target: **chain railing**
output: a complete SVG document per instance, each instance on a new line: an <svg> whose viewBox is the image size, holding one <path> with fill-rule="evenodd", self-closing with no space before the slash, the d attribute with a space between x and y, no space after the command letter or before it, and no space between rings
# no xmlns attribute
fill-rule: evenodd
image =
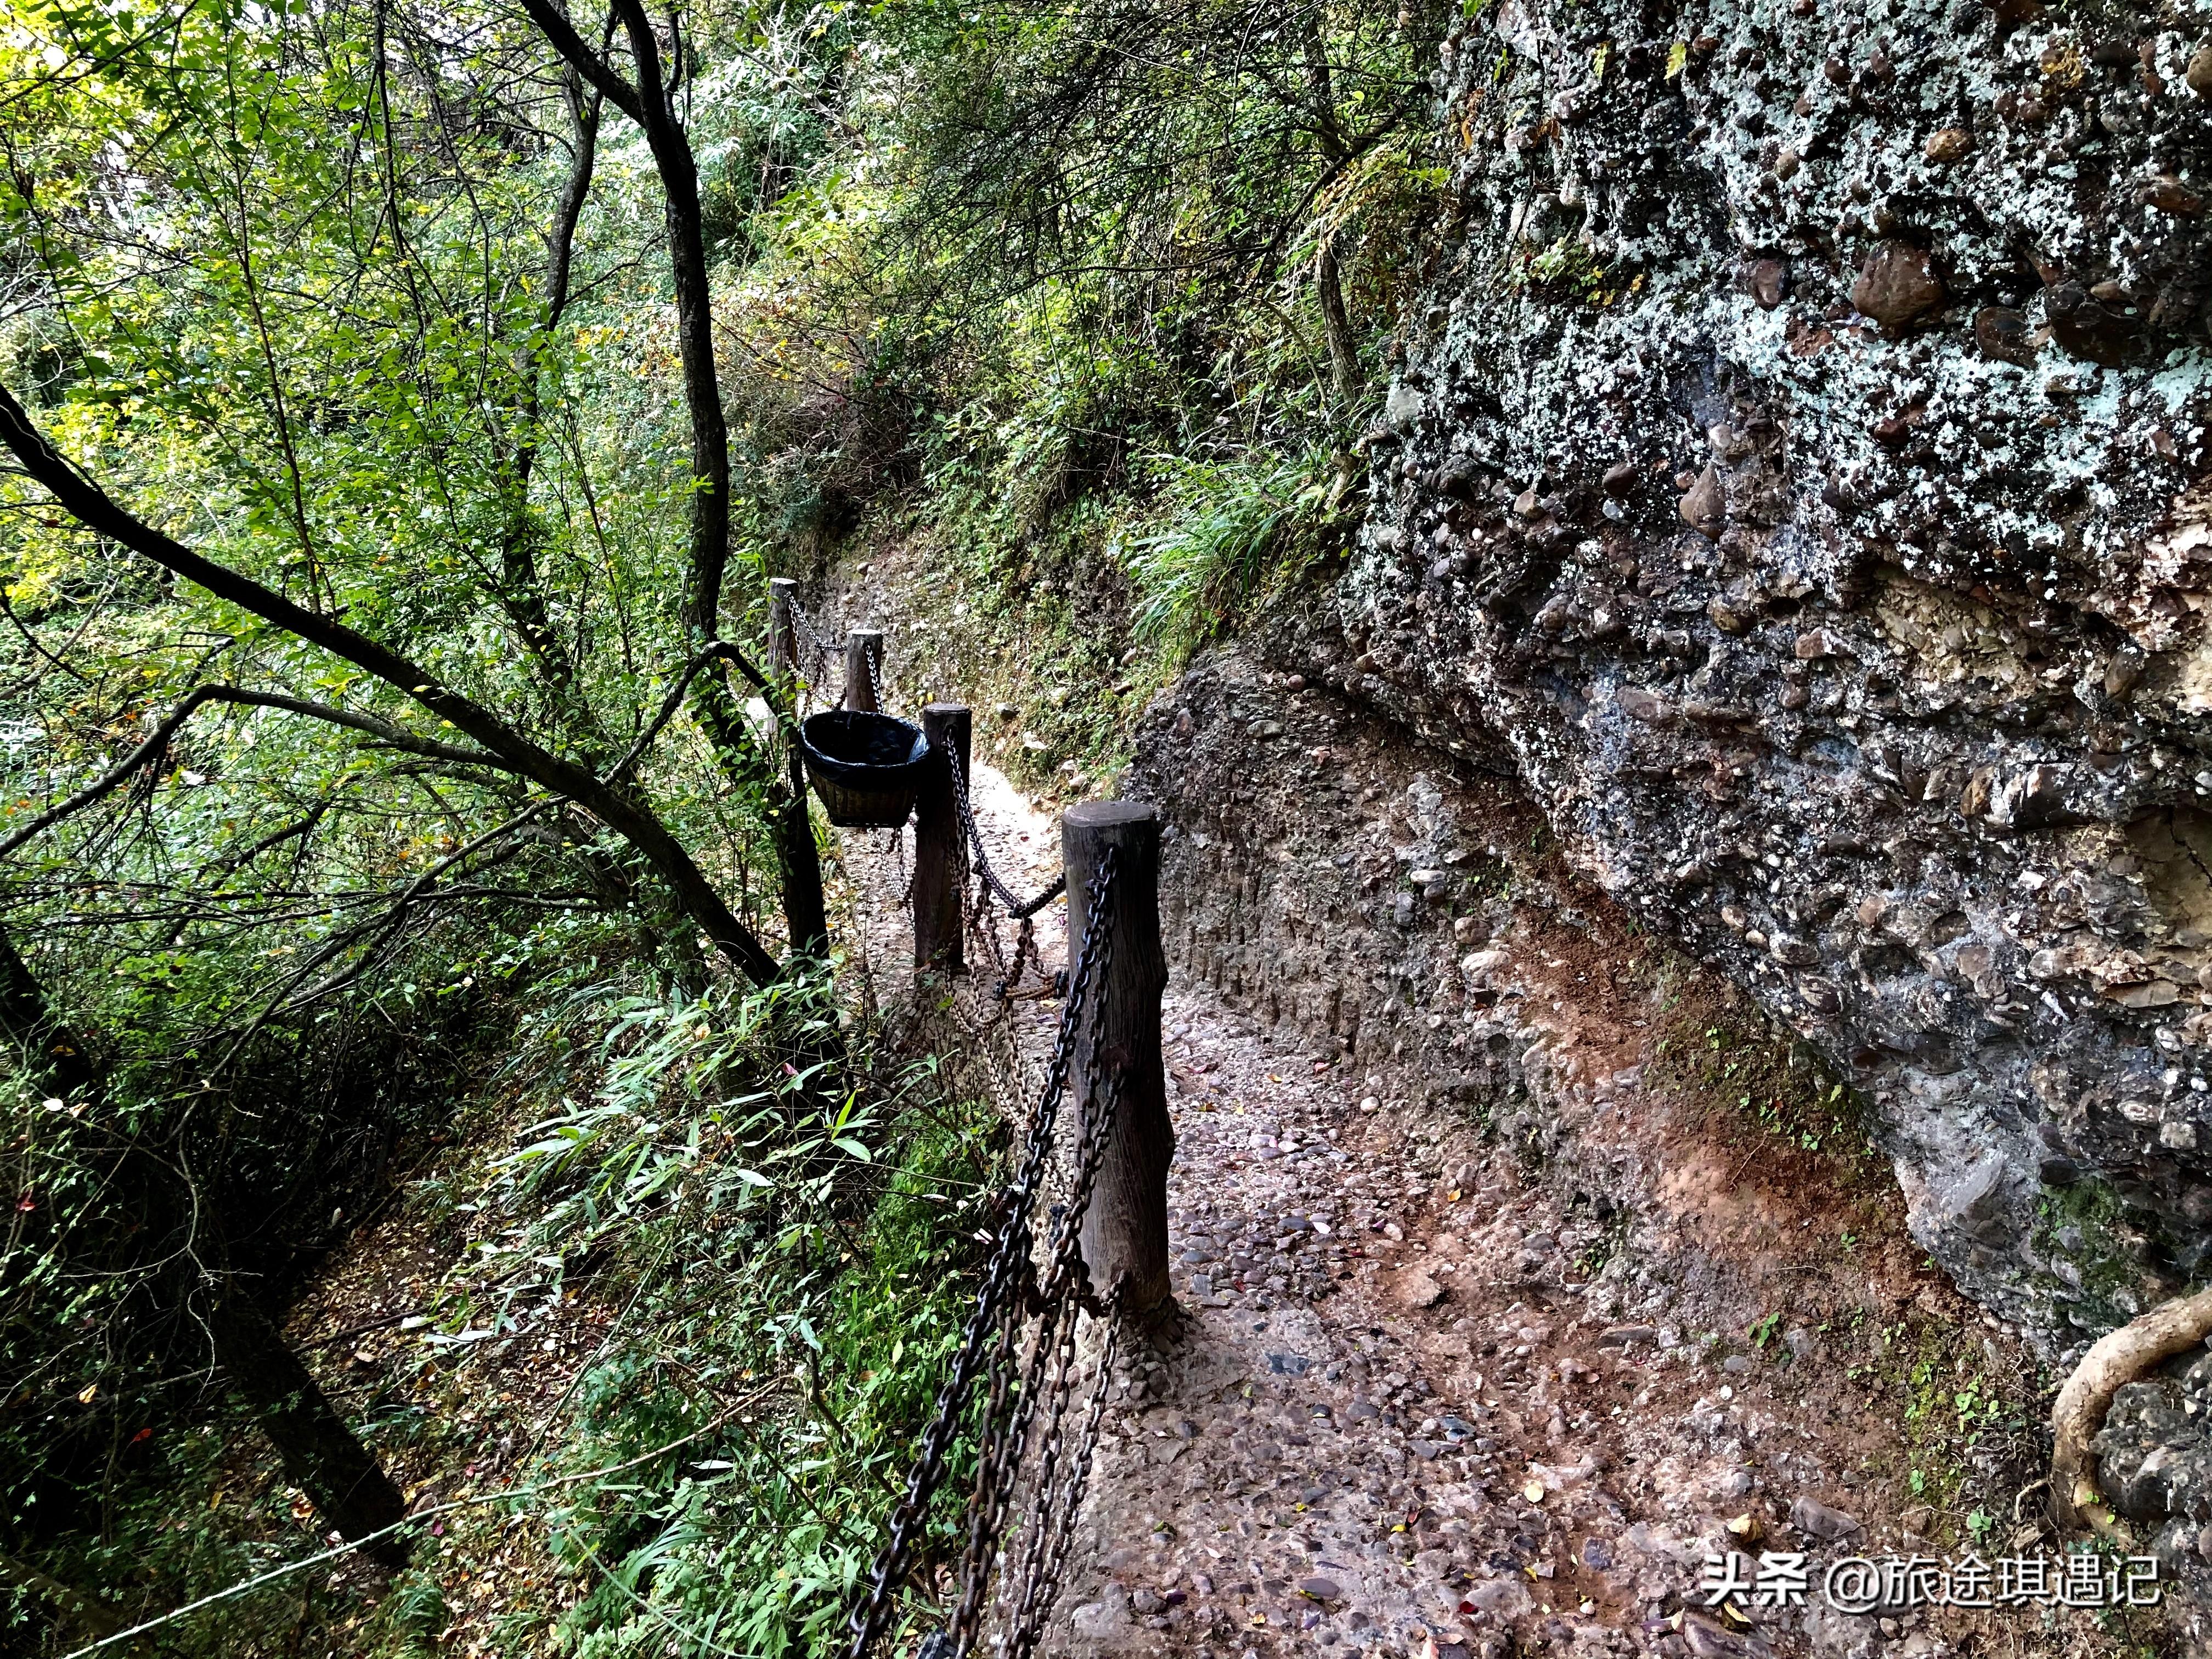
<svg viewBox="0 0 2212 1659"><path fill-rule="evenodd" d="M850 1612L848 1659L867 1659L890 1625L945 1472L945 1456L981 1395L975 1480L968 1502L959 1595L947 1624L925 1638L916 1659L965 1659L981 1638L997 1585L1000 1659L1029 1659L1041 1638L1087 1483L1115 1345L1110 1328L1097 1363L1089 1401L1076 1411L1078 1318L1092 1300L1079 1237L1121 1098L1120 1068L1079 1104L1075 1164L1063 1200L1051 1206L1042 1274L1037 1271L1036 1218L1066 1090L1075 1038L1110 973L1116 857L1109 848L1086 889L1087 923L1073 958L1054 1042L1029 1123L1024 1152L977 1298L881 1551ZM1025 1474L1030 1522L1019 1542L1018 1560L1005 1540L1008 1520Z"/></svg>
<svg viewBox="0 0 2212 1659"><path fill-rule="evenodd" d="M1042 1290L1037 1328L1031 1339L1006 1432L994 1440L988 1429L997 1418L987 1412L985 1443L994 1455L981 1459L969 1509L969 1540L963 1561L963 1593L945 1633L953 1639L949 1659L966 1659L984 1633L986 1597L996 1572L1002 1620L1000 1659L1025 1659L1033 1650L1057 1594L1059 1577L1088 1482L1107 1384L1118 1347L1118 1327L1109 1322L1075 1448L1063 1439L1079 1375L1077 1348L1078 1316L1090 1288L1080 1251L1080 1225L1093 1193L1120 1106L1123 1074L1116 1068L1102 1091L1085 1100L1079 1146L1070 1202L1057 1210L1051 1262ZM1025 1495L1032 1520L1020 1541L1018 1566L1004 1544L1006 1520L1017 1494L1020 1461L1033 1452L1034 1472ZM1015 1334L1009 1327L1002 1335L1001 1352L1008 1363L999 1376L1011 1376Z"/></svg>
<svg viewBox="0 0 2212 1659"><path fill-rule="evenodd" d="M792 625L794 649L810 649L824 662L842 656L843 646L836 640L821 633L795 592L787 592L785 599ZM880 638L870 638L864 642L863 659L873 704L879 708L884 702L883 646ZM848 701L841 695L840 702Z"/></svg>
<svg viewBox="0 0 2212 1659"><path fill-rule="evenodd" d="M960 765L954 763L948 768L951 776L953 797L963 840L974 851L973 872L980 877L1013 920L1026 921L1066 891L1066 882L1064 872L1035 898L1023 902L1002 880L990 864L985 845L972 813Z"/></svg>
<svg viewBox="0 0 2212 1659"><path fill-rule="evenodd" d="M814 628L810 616L794 592L789 592L787 602L793 625L794 637L798 642L811 646L819 654L825 657L836 654L842 647L836 641L824 636Z"/></svg>

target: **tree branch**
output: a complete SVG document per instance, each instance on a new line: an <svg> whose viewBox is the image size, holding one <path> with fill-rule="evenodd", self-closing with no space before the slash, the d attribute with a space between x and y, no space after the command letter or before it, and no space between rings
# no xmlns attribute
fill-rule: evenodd
<svg viewBox="0 0 2212 1659"><path fill-rule="evenodd" d="M177 731L196 710L211 702L270 708L305 715L366 733L387 746L432 758L471 765L502 766L493 756L423 739L394 724L373 716L281 696L220 685L205 685L194 689L137 749L113 769L0 842L0 858L7 855L51 825L104 799L143 767L158 759Z"/></svg>
<svg viewBox="0 0 2212 1659"><path fill-rule="evenodd" d="M85 526L255 616L337 656L400 690L474 740L504 766L584 806L633 845L656 869L696 925L757 985L766 986L777 978L778 965L751 931L734 915L689 854L652 812L580 765L555 756L466 696L439 684L429 670L334 619L307 610L249 577L200 556L123 508L52 447L11 392L0 386L0 441L64 508Z"/></svg>
<svg viewBox="0 0 2212 1659"><path fill-rule="evenodd" d="M623 780L672 718L699 671L718 659L734 662L769 702L772 713L775 712L775 693L769 683L735 645L716 640L692 659L665 697L660 709L632 745L631 749L605 774L605 781L611 785Z"/></svg>
<svg viewBox="0 0 2212 1659"><path fill-rule="evenodd" d="M646 114L638 90L627 81L575 32L562 9L547 0L520 0L525 12L556 52L611 103L642 126Z"/></svg>

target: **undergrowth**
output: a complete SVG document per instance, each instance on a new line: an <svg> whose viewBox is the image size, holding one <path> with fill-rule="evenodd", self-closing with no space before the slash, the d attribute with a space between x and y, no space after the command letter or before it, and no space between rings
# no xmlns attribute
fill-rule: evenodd
<svg viewBox="0 0 2212 1659"><path fill-rule="evenodd" d="M1875 1139L1872 1117L1863 1099L1837 1076L1812 1046L1774 1028L1751 1006L1733 996L1718 1003L1680 983L1664 990L1653 1048L1654 1077L1704 1107L1771 1176L1811 1174L1856 1197L1887 1190L1887 1168Z"/></svg>
<svg viewBox="0 0 2212 1659"><path fill-rule="evenodd" d="M811 1059L839 1024L826 980L691 999L655 996L580 965L569 985L520 1003L510 1059L467 1109L472 1132L409 1188L390 1221L335 1267L295 1334L331 1394L420 1508L445 1506L416 1536L410 1567L387 1582L354 1562L280 1579L162 1629L159 1651L196 1656L342 1651L401 1659L453 1653L609 1658L726 1651L771 1659L837 1651L843 1608L875 1555L973 1298L1003 1146L996 1115L942 1088L933 1064L890 1065L854 1024L842 1066ZM314 1553L315 1520L258 1437L234 1425L153 1443L160 1467L112 1516L117 1574L151 1613ZM908 1586L927 1595L938 1561L957 1554L960 1494L974 1463L958 1438ZM404 1319L361 1317L389 1304L423 1310Z"/></svg>
<svg viewBox="0 0 2212 1659"><path fill-rule="evenodd" d="M494 1169L484 1213L507 1222L453 1281L436 1341L502 1343L487 1383L572 1301L563 1266L612 1247L597 1300L616 1310L562 1401L525 1427L556 1451L523 1472L532 1481L582 1475L543 1516L545 1565L581 1589L546 1637L549 1650L607 1659L692 1646L769 1656L830 1651L844 1601L875 1553L971 1296L998 1126L988 1110L942 1097L929 1066L910 1067L826 1091L824 1070L786 1054L795 1022L763 995L690 1004L579 994L523 1047L517 1066L573 1043L574 1021L603 1021L599 1087L539 1121ZM956 1506L947 1495L936 1520L943 1544ZM966 1455L956 1449L948 1493L957 1491ZM826 999L813 1029L830 1029Z"/></svg>

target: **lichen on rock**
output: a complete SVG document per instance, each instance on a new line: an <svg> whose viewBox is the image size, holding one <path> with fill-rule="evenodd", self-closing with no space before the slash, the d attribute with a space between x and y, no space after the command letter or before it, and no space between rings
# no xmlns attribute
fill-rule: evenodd
<svg viewBox="0 0 2212 1659"><path fill-rule="evenodd" d="M2206 43L2157 15L1886 1L1846 9L1720 3L1669 21L1613 0L1571 8L1507 0L1449 43L1438 94L1463 149L1452 173L1453 224L1370 453L1376 503L1341 592L1353 690L1461 753L1502 746L1577 860L1613 892L1819 1044L1870 1098L1911 1204L1913 1232L1970 1292L2057 1355L2191 1278L2212 1243L2212 846L2211 487L2203 483L2211 380L2203 196L2212 171ZM2096 1192L2114 1224L2052 1224L2073 1188ZM1565 239L1586 275L1571 288L1527 277Z"/></svg>

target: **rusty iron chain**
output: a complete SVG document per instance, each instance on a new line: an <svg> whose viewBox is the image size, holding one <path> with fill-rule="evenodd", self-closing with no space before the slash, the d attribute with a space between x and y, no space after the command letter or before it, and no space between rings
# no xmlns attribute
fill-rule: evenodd
<svg viewBox="0 0 2212 1659"><path fill-rule="evenodd" d="M985 846L973 816L960 768L955 763L947 767L951 777L955 802L963 836L974 851L973 872L979 875L1012 918L1024 921L1066 890L1066 878L1064 872L1037 896L1024 902L1017 896L991 867Z"/></svg>
<svg viewBox="0 0 2212 1659"><path fill-rule="evenodd" d="M1035 1392L1019 1388L1008 1361L1021 1321L1022 1304L1033 1298L1043 1308L1073 1303L1082 1275L1076 1224L1103 1155L1104 1133L1085 1134L1080 1192L1054 1221L1052 1263L1043 1286L1036 1284L1032 1223L1066 1087L1073 1038L1089 1006L1093 982L1102 986L1110 968L1116 854L1109 848L1086 890L1088 917L1018 1171L976 1301L909 1474L906 1492L892 1513L890 1534L848 1618L848 1659L866 1659L887 1626L926 1524L929 1504L943 1479L946 1455L968 1412L989 1348L993 1354L981 1462L1000 1472L989 1478L1002 1483L1012 1466L1003 1447L1012 1424L1005 1402L1012 1396L1014 1414L1026 1419ZM994 1517L982 1553L994 1556L1005 1507L994 1487L990 1503L970 1503L975 1515ZM1073 1251L1074 1279L1062 1265ZM980 1540L971 1535L971 1557Z"/></svg>
<svg viewBox="0 0 2212 1659"><path fill-rule="evenodd" d="M810 616L794 593L788 598L787 603L797 635L801 641L811 646L817 653L824 657L836 654L842 647L819 633L815 628Z"/></svg>
<svg viewBox="0 0 2212 1659"><path fill-rule="evenodd" d="M1117 1067L1080 1114L1081 1148L1073 1191L1066 1206L1056 1206L1051 1263L1041 1296L1037 1328L1032 1337L1006 1432L980 1464L969 1510L970 1542L964 1559L962 1596L948 1628L953 1638L952 1659L965 1659L983 1636L985 1597L996 1572L1008 1623L999 1637L1001 1654L1030 1651L1056 1595L1058 1574L1085 1485L1117 1337L1112 1324L1097 1364L1080 1453L1064 1458L1063 1431L1078 1377L1076 1340L1080 1311L1106 1312L1095 1305L1080 1250L1080 1231L1120 1109L1125 1074ZM1017 1472L1024 1462L1033 1463L1036 1474L1025 1495L1027 1512L1036 1519L1026 1530L1018 1571L1010 1570L1005 1529L1018 1491ZM1031 1436L1042 1407L1042 1431ZM1011 1359L1012 1333L1004 1339Z"/></svg>

